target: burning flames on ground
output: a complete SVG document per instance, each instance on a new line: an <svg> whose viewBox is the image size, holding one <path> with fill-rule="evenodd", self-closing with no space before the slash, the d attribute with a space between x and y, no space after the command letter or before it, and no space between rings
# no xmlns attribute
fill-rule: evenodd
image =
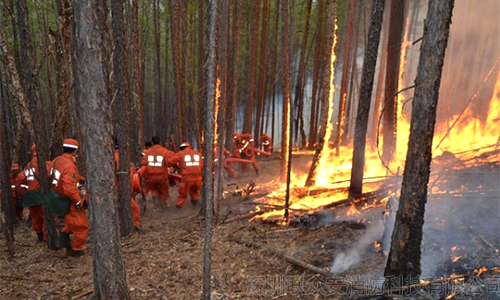
<svg viewBox="0 0 500 300"><path fill-rule="evenodd" d="M449 122L436 125L434 140L434 145L439 144L439 148L434 150L433 157L450 155L463 161L470 157L477 156L481 150L471 151L471 149L481 149L489 146L498 148L500 141L498 128L500 128L500 73L497 66L490 71L496 70L497 76L495 87L490 103L486 122L482 123L476 116L474 109L469 106L461 113L449 118ZM292 168L291 183L291 190L300 190L299 198L292 191L290 201L290 209L310 212L321 207L347 198L347 188L350 183L350 179L352 163L352 145L346 146L341 146L339 155L326 143L322 150L315 180L315 186L308 189L303 186L308 175L295 173ZM368 146L365 157L364 186L364 192L369 192L379 189L382 183L368 184L369 182L395 174L397 169L401 169L398 175L402 176L406 156L410 125L410 116L402 112L406 108L404 104L409 100L401 93L398 97L398 101L397 142L394 161L389 164L388 169L382 163L377 150ZM285 195L285 185L274 188L278 183L273 181L273 192L263 199L271 205L283 206ZM328 114L330 120L333 112L333 95L334 89L333 80L335 56L332 49L332 59L330 66L332 72L329 101ZM400 90L404 88L402 82L405 65L406 50L411 43L405 35L401 56L402 60L400 68ZM266 219L270 217L283 215L283 209L278 209L263 214L255 218ZM374 204L365 204L365 209L385 204L388 198L380 200ZM347 211L347 215L359 215L359 212L353 204ZM333 127L331 123L327 127L325 140L329 140L332 134ZM312 192L322 188L328 188L329 192L319 193ZM439 192L439 187L433 186L431 192ZM498 160L498 154L492 158ZM455 262L461 256L455 256ZM304 196L303 190L307 190Z"/></svg>

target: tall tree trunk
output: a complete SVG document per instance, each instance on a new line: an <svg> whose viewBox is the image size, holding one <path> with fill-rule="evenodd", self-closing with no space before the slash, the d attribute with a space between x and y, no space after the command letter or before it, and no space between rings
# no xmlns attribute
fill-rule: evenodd
<svg viewBox="0 0 500 300"><path fill-rule="evenodd" d="M404 29L405 1L393 0L391 2L387 58L387 69L385 81L385 92L383 105L384 109L383 114L383 159L388 164L392 161L396 149L397 117L398 104L395 95L397 93L400 64L401 47Z"/></svg>
<svg viewBox="0 0 500 300"><path fill-rule="evenodd" d="M48 158L48 151L49 147L46 132L45 120L46 116L43 116L42 103L40 97L38 78L34 72L36 66L35 61L34 50L32 42L30 26L27 7L25 0L19 0L16 4L18 23L20 33L21 49L21 65L18 69L22 70L20 78L28 101L34 128L32 129L35 135L33 142L37 144L38 162L40 166L38 179L41 187L42 195L47 193L49 186L48 178L46 168L44 168L45 162ZM45 209L45 222L47 230L48 244L49 249L56 250L57 232L54 221L49 212Z"/></svg>
<svg viewBox="0 0 500 300"><path fill-rule="evenodd" d="M165 127L164 120L161 120L161 105L163 100L162 91L162 85L161 62L161 45L160 39L161 35L160 30L161 32L159 17L160 11L160 7L159 0L154 0L153 15L154 30L155 42L155 49L156 53L155 60L155 81L156 85L155 90L155 97L156 101L154 101L155 105L154 104L156 114L155 115L157 122L160 122L161 126L156 130L160 130L160 132L157 132L157 135L162 136L162 129Z"/></svg>
<svg viewBox="0 0 500 300"><path fill-rule="evenodd" d="M280 172L282 182L286 179L289 156L289 147L291 147L290 134L291 125L290 112L291 108L290 89L290 63L291 65L290 32L294 30L290 26L290 0L284 0L281 7L282 17L282 28L281 32L282 44L282 70L283 74L282 89L283 93L282 102L282 131L281 135L282 139L282 149L281 172Z"/></svg>
<svg viewBox="0 0 500 300"><path fill-rule="evenodd" d="M214 127L214 114L215 87L216 81L215 77L216 57L216 31L217 9L217 0L208 0L207 14L206 35L205 77L206 89L204 124L204 138L203 151L204 155L202 192L205 215L205 238L204 249L203 272L203 284L202 299L207 300L211 300L211 249L212 227L212 211L213 189L213 161Z"/></svg>
<svg viewBox="0 0 500 300"><path fill-rule="evenodd" d="M115 201L117 197L115 178L115 166L112 145L112 127L109 110L110 100L108 87L108 69L106 22L107 12L106 3L99 0L87 1L73 1L74 13L74 21L75 93L80 112L83 138L81 149L85 153L90 200L90 222L93 234L92 239L94 289L94 296L98 299L130 299L126 278L125 267L121 245Z"/></svg>
<svg viewBox="0 0 500 300"><path fill-rule="evenodd" d="M361 88L358 105L354 143L353 146L353 155L349 193L349 197L358 197L362 192L362 187L364 171L365 157L366 136L370 106L371 102L373 86L380 36L383 19L385 0L373 0L371 19L368 36L368 43L365 48L361 84Z"/></svg>
<svg viewBox="0 0 500 300"><path fill-rule="evenodd" d="M312 149L315 147L317 138L316 113L319 102L317 98L319 86L320 85L319 78L320 71L321 71L323 66L322 61L322 57L324 41L323 27L324 21L323 22L324 14L325 0L318 0L318 16L316 36L316 44L314 56L315 59L314 64L312 96L310 119L309 143L309 148Z"/></svg>
<svg viewBox="0 0 500 300"><path fill-rule="evenodd" d="M425 208L432 155L432 148L442 71L454 4L454 0L429 0L427 16L424 23L424 30L417 73L415 81L415 92L412 109L416 113L412 114L408 147L402 184L400 201L395 224L390 251L385 271L386 281L384 285L388 286L399 278L417 279L421 273L420 262Z"/></svg>
<svg viewBox="0 0 500 300"><path fill-rule="evenodd" d="M372 115L371 130L370 136L371 144L371 149L374 150L376 146L376 142L379 131L379 119L381 107L382 100L384 92L385 77L387 62L387 54L388 42L390 7L392 0L390 0L385 3L384 15L385 13L382 32L382 43L380 55L378 76L377 79L377 87L376 91L374 107Z"/></svg>
<svg viewBox="0 0 500 300"><path fill-rule="evenodd" d="M133 0L132 4L133 8L132 31L133 62L133 78L135 85L135 93L134 98L137 104L136 113L137 122L138 126L138 145L135 145L137 154L139 154L142 149L143 144L145 140L144 125L144 95L142 87L142 78L140 62L139 30L139 17L138 0Z"/></svg>
<svg viewBox="0 0 500 300"><path fill-rule="evenodd" d="M263 116L263 108L265 92L265 82L267 67L266 69L267 43L267 35L268 13L268 0L263 0L262 26L261 35L261 43L259 68L260 72L259 71L258 93L257 100L258 102L257 107L255 128L254 135L255 140L258 141L261 134L261 130L260 121Z"/></svg>
<svg viewBox="0 0 500 300"><path fill-rule="evenodd" d="M345 41L341 85L339 108L337 121L336 126L336 133L335 140L334 144L336 149L336 156L340 155L341 136L343 138L343 130L345 122L345 118L347 117L346 110L347 91L348 81L348 77L350 66L351 48L351 44L354 18L355 6L355 0L350 0Z"/></svg>
<svg viewBox="0 0 500 300"><path fill-rule="evenodd" d="M276 1L275 12L274 24L275 24L274 38L272 39L273 45L271 48L272 50L272 56L271 73L270 73L272 77L271 81L272 89L271 97L272 101L272 107L271 130L271 138L276 141L274 132L275 133L276 103L277 99L276 95L278 82L278 78L279 76L277 71L278 65L278 44L279 30L280 10L281 0Z"/></svg>
<svg viewBox="0 0 500 300"><path fill-rule="evenodd" d="M255 97L255 82L257 62L257 57L258 43L257 45L258 36L259 18L260 14L261 0L255 0L255 11L253 16L252 35L251 33L252 38L251 43L249 48L251 52L249 65L250 69L249 79L248 97L245 102L245 110L243 126L243 133L252 133L253 116Z"/></svg>
<svg viewBox="0 0 500 300"><path fill-rule="evenodd" d="M326 66L323 70L321 85L322 92L321 97L322 110L320 119L321 123L320 129L318 135L318 141L312 163L305 185L310 186L315 183L316 173L317 167L322 155L328 147L329 134L327 134L331 129L331 118L333 107L334 81L334 71L335 57L334 53L336 40L336 32L335 27L336 19L335 0L327 0L326 18L326 48L327 52L324 52L322 64Z"/></svg>
<svg viewBox="0 0 500 300"><path fill-rule="evenodd" d="M226 147L231 147L233 143L233 133L235 132L236 110L238 95L239 69L240 44L241 36L242 10L242 1L233 1L234 8L233 11L233 42L231 51L232 55L230 62L232 66L230 75L227 79L232 78L231 87L232 85L231 98L227 99L226 108L226 123L225 121L226 134L225 143Z"/></svg>
<svg viewBox="0 0 500 300"><path fill-rule="evenodd" d="M204 67L203 63L204 59L204 40L203 36L204 22L204 4L205 0L199 0L198 35L198 40L199 44L198 51L198 99L200 99L200 107L198 112L201 117L198 120L199 142L200 146L202 144L203 128L203 122L204 110L203 99L205 99L204 90ZM232 130L231 132L231 142L232 140ZM226 130L229 130L227 126L226 125Z"/></svg>
<svg viewBox="0 0 500 300"><path fill-rule="evenodd" d="M176 112L177 114L174 118L179 121L177 122L176 135L177 133L176 140L177 144L181 143L181 137L184 135L181 121L183 117L181 104L182 100L182 89L181 80L182 82L181 73L181 63L180 59L181 55L180 50L180 5L179 0L169 0L170 20L170 24L172 39L171 46L172 44L172 51L174 78L174 97L177 102Z"/></svg>
<svg viewBox="0 0 500 300"><path fill-rule="evenodd" d="M114 90L113 94L118 107L120 107L118 117L119 115L116 137L119 148L119 172L118 176L119 180L119 194L118 205L120 217L120 230L122 236L126 236L132 233L134 228L132 219L130 179L130 162L129 131L130 121L129 123L130 109L128 83L128 75L127 70L128 62L126 54L124 14L123 10L124 0L111 0L112 16L113 38L113 61L114 83Z"/></svg>
<svg viewBox="0 0 500 300"><path fill-rule="evenodd" d="M307 79L306 72L306 60L307 56L306 53L306 49L308 37L310 16L311 11L312 7L312 0L307 0L307 5L306 10L304 30L302 37L301 52L297 82L295 90L295 103L298 103L297 112L297 119L295 123L296 140L298 141L298 133L300 130L301 138L301 146L305 147L307 142L304 129L303 111L304 103L304 95L305 83Z"/></svg>

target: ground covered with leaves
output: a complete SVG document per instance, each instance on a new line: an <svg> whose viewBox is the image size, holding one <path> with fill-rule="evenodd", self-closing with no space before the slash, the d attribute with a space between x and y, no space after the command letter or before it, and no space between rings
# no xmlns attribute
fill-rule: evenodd
<svg viewBox="0 0 500 300"><path fill-rule="evenodd" d="M367 292L357 292L334 277L326 279L315 272L291 262L287 257L315 266L327 272L335 265L342 278L366 286L380 286L386 258L373 241L380 237L381 232L370 233L372 228L380 228L383 206L374 207L359 215L347 218L349 205L323 210L319 213L291 211L291 225L283 225L279 218L265 221L249 216L249 212L256 211L256 205L251 203L264 201L266 195L282 185L278 183L280 164L279 156L259 160L260 174L255 174L252 169L235 180L226 178L224 183L225 197L220 203L220 213L213 226L212 249L212 283L213 299L328 299L357 298ZM121 239L127 272L127 279L132 299L199 299L201 295L204 239L204 218L199 213L200 206L192 206L188 200L181 210L175 209L174 200L177 194L177 187L171 188L171 200L166 209L159 208L148 198L148 209L142 220L144 231ZM35 234L24 221L16 225L15 258L8 258L4 240L0 241L0 299L91 299L93 290L92 273L92 261L89 236L85 256L78 258L66 257L64 250L49 251L44 243L37 243ZM306 171L311 161L311 154L294 156L294 169ZM420 298L436 298L422 292ZM375 287L369 292L377 292Z"/></svg>

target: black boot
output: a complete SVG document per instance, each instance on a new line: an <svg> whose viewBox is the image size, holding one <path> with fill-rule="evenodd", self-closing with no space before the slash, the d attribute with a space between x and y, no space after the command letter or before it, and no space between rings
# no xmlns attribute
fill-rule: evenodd
<svg viewBox="0 0 500 300"><path fill-rule="evenodd" d="M59 249L64 248L68 250L72 249L71 248L70 243L69 233L61 232L60 231L59 237L57 243L57 248Z"/></svg>
<svg viewBox="0 0 500 300"><path fill-rule="evenodd" d="M38 242L43 242L44 241L43 237L43 233L41 232L42 233L38 233L37 232Z"/></svg>
<svg viewBox="0 0 500 300"><path fill-rule="evenodd" d="M83 250L79 250L77 251L73 250L70 248L71 250L69 252L69 256L74 257L80 257L84 255L85 254Z"/></svg>

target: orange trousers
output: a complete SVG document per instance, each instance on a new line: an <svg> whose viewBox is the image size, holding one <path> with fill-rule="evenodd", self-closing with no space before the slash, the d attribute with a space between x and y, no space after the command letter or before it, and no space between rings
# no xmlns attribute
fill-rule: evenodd
<svg viewBox="0 0 500 300"><path fill-rule="evenodd" d="M140 227L141 223L140 218L140 208L134 198L131 198L131 205L133 221L134 227Z"/></svg>
<svg viewBox="0 0 500 300"><path fill-rule="evenodd" d="M73 202L70 207L69 213L64 216L65 222L65 227L60 231L67 233L73 233L74 235L72 243L72 248L74 251L78 251L82 250L85 245L87 236L89 232L89 225L86 216L86 211L77 209Z"/></svg>
<svg viewBox="0 0 500 300"><path fill-rule="evenodd" d="M162 203L166 203L167 200L169 195L169 184L168 175L166 174L160 174L162 175L158 175L147 177L145 181L145 190L147 190L151 192L153 196L154 196L158 195Z"/></svg>
<svg viewBox="0 0 500 300"><path fill-rule="evenodd" d="M201 188L201 181L199 180L193 181L181 180L181 182L178 191L178 197L176 202L176 206L181 208L184 204L189 194L191 198L191 201L198 201L200 196L199 192Z"/></svg>
<svg viewBox="0 0 500 300"><path fill-rule="evenodd" d="M250 157L242 153L241 156L242 160L243 159L251 160L252 161L251 165L252 164L255 170L259 170L256 159L254 154ZM242 172L246 172L248 168L248 164L250 163L242 163Z"/></svg>
<svg viewBox="0 0 500 300"><path fill-rule="evenodd" d="M43 232L44 241L45 240L47 240L46 229L45 225L44 224L45 217L44 216L44 210L42 205L37 205L33 206L29 206L29 216L32 220L32 229L38 234Z"/></svg>

